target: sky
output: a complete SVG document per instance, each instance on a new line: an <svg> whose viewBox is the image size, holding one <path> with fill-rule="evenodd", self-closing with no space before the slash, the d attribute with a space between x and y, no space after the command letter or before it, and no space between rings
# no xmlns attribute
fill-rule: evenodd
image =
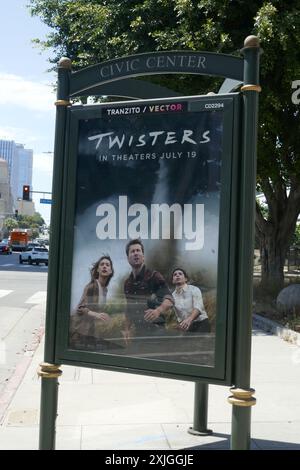
<svg viewBox="0 0 300 470"><path fill-rule="evenodd" d="M37 18L31 16L26 6L29 0L0 0L1 23L0 38L0 139L13 140L18 143L24 144L25 148L33 150L33 175L32 190L50 192L52 188L52 177L55 113L55 93L52 88L57 78L54 72L46 72L50 67L48 60L52 51L41 53L40 49L33 45L31 41L35 38L44 39L50 30ZM41 204L40 200L45 195L32 193L32 197L35 202L36 211L40 212L46 222L50 223L50 212L51 206L47 204ZM51 198L50 194L46 194L44 198Z"/></svg>

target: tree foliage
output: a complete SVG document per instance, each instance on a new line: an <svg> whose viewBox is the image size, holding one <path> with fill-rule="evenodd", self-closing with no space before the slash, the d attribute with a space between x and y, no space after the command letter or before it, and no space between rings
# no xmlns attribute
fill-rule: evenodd
<svg viewBox="0 0 300 470"><path fill-rule="evenodd" d="M42 216L37 211L33 216L23 215L18 215L18 225L23 228L38 228L45 224L45 222Z"/></svg>
<svg viewBox="0 0 300 470"><path fill-rule="evenodd" d="M35 212L33 216L23 215L18 215L17 218L11 218L13 217L6 218L3 224L4 232L4 238L7 238L12 230L17 228L24 229L32 229L32 237L35 238L39 236L39 231L41 227L46 223L39 212Z"/></svg>
<svg viewBox="0 0 300 470"><path fill-rule="evenodd" d="M7 236L7 235L13 228L17 228L18 226L18 222L13 218L10 217L5 219L3 226L5 230L5 236Z"/></svg>
<svg viewBox="0 0 300 470"><path fill-rule="evenodd" d="M44 40L37 39L35 43L54 52L49 62L56 64L63 55L72 59L73 70L125 55L157 50L204 50L208 51L238 53L245 37L252 28L253 17L257 9L257 2L245 2L225 0L204 0L200 1L190 0L118 0L30 0L32 14L39 16L54 31ZM186 75L181 77L179 81L170 75L167 80L170 88L186 93L199 93L205 83L209 90L212 84L220 84L220 80L211 80ZM166 80L161 77L160 82L166 85ZM240 2L244 4L242 12L239 7Z"/></svg>
<svg viewBox="0 0 300 470"><path fill-rule="evenodd" d="M114 57L135 53L154 50L179 49L204 50L212 50L220 52L239 50L245 35L253 29L253 19L258 9L264 2L254 2L222 0L129 0L125 1L111 0L30 0L31 10L34 15L38 15L53 31L45 41L39 41L42 45L53 48L55 55L51 61L56 62L63 55L68 55L74 62L75 66L85 66Z"/></svg>
<svg viewBox="0 0 300 470"><path fill-rule="evenodd" d="M300 209L300 156L299 107L291 102L291 85L293 80L300 79L300 0L247 1L243 0L44 0L30 0L31 13L38 16L53 30L45 40L36 40L40 45L52 51L51 63L55 64L61 56L69 56L75 69L95 64L102 61L135 53L165 50L202 50L233 54L239 54L245 38L252 33L258 35L264 52L261 61L261 86L258 149L258 189L264 192L268 206L267 218L257 205L257 234L268 253L268 260L276 255L271 251L277 248L281 253L276 268L282 278L282 264L288 244L293 234ZM165 85L187 94L212 91L218 92L219 79L189 76L169 76L158 79Z"/></svg>

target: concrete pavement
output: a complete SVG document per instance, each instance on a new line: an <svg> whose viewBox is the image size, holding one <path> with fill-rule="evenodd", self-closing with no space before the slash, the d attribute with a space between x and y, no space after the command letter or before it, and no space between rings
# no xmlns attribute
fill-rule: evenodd
<svg viewBox="0 0 300 470"><path fill-rule="evenodd" d="M205 437L193 436L187 433L188 427L192 425L194 384L189 382L66 366L62 366L63 374L59 381L59 404L57 424L57 449L150 450L201 449L228 449L231 429L231 406L226 400L230 394L229 387L209 386L209 403L208 416L209 426L213 431L213 435ZM300 348L276 336L271 335L259 329L253 329L252 376L251 385L256 391L257 404L252 409L252 449L300 449ZM40 391L41 385L36 373L38 366L43 360L43 341L34 353L30 364L18 385L16 392L4 413L0 429L0 449L38 449L38 430Z"/></svg>

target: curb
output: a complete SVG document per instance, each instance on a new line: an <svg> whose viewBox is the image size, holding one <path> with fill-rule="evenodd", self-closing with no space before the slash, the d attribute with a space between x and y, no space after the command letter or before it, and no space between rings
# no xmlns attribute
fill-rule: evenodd
<svg viewBox="0 0 300 470"><path fill-rule="evenodd" d="M257 314L253 314L253 326L254 326L279 337L286 341L291 343L300 347L300 334L283 326L272 320L270 320Z"/></svg>

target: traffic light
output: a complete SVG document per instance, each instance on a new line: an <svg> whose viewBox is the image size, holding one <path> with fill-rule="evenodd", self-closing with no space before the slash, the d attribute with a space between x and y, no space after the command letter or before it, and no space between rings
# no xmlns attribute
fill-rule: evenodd
<svg viewBox="0 0 300 470"><path fill-rule="evenodd" d="M30 197L30 186L28 185L23 185L23 200L25 200L29 201Z"/></svg>

